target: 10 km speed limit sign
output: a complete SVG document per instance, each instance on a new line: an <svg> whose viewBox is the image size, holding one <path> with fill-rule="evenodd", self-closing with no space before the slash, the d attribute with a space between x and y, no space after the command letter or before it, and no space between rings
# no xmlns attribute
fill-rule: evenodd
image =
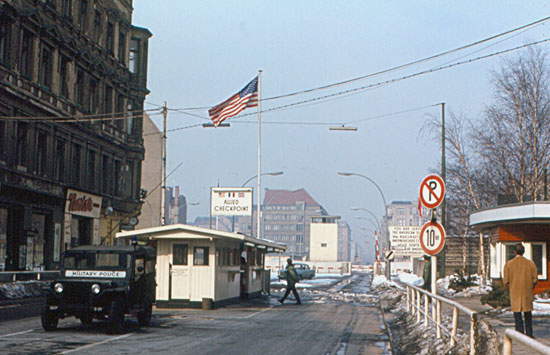
<svg viewBox="0 0 550 355"><path fill-rule="evenodd" d="M420 232L420 244L425 253L431 255L436 255L441 252L445 244L445 231L442 225L436 222L429 222L424 224Z"/></svg>

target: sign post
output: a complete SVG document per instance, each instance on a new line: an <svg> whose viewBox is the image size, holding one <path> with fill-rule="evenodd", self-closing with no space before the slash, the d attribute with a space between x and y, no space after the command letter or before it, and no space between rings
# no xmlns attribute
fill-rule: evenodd
<svg viewBox="0 0 550 355"><path fill-rule="evenodd" d="M445 245L445 231L443 226L436 221L434 211L444 200L446 190L444 181L442 177L436 174L430 174L423 179L420 185L419 196L422 205L432 210L432 221L427 223L421 228L420 235L420 244L425 253L431 256L431 287L432 293L437 294L436 284L437 276L437 256L443 249Z"/></svg>

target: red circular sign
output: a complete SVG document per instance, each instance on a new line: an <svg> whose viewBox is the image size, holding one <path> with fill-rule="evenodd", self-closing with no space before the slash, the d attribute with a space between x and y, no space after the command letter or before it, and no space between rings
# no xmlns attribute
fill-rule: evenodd
<svg viewBox="0 0 550 355"><path fill-rule="evenodd" d="M442 225L436 222L428 222L422 226L420 233L420 244L425 253L431 255L436 255L441 252L445 244L445 231Z"/></svg>
<svg viewBox="0 0 550 355"><path fill-rule="evenodd" d="M422 205L428 208L432 209L438 207L442 202L444 198L445 194L445 183L439 175L435 174L432 174L425 177L420 184L420 188L419 195Z"/></svg>

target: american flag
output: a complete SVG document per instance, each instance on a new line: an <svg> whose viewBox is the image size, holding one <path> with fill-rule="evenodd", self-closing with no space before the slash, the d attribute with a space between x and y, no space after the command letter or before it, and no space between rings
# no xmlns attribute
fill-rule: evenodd
<svg viewBox="0 0 550 355"><path fill-rule="evenodd" d="M237 115L246 108L258 106L258 77L256 77L240 91L223 102L213 107L208 111L214 126L217 126L226 119Z"/></svg>

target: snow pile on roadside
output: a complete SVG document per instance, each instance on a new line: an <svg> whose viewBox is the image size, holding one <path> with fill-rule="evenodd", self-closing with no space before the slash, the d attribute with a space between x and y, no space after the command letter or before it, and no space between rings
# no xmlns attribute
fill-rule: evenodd
<svg viewBox="0 0 550 355"><path fill-rule="evenodd" d="M373 279L371 285L372 289L383 288L388 288L393 287L400 288L395 282L387 280L387 278L383 275L376 275Z"/></svg>
<svg viewBox="0 0 550 355"><path fill-rule="evenodd" d="M49 283L46 281L20 281L18 282L10 283L6 283L0 284L0 300L9 300L30 297L38 297L43 295L42 287L47 285Z"/></svg>
<svg viewBox="0 0 550 355"><path fill-rule="evenodd" d="M397 277L399 281L404 283L413 285L419 287L423 286L424 282L424 280L420 277L414 274L410 273L398 273Z"/></svg>
<svg viewBox="0 0 550 355"><path fill-rule="evenodd" d="M450 287L451 280L457 280L460 276L453 274L437 280L437 287L439 294L448 297L468 297L488 294L492 289L492 287L488 285L484 285L480 284L481 278L477 274L471 275L472 278L475 285L464 289L458 292Z"/></svg>

